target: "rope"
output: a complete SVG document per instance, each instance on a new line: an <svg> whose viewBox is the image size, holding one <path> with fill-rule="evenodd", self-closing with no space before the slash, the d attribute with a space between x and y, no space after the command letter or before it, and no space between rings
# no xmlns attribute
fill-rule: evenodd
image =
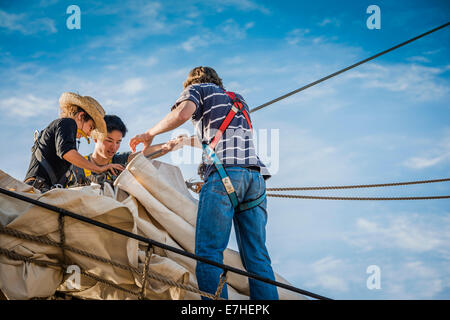
<svg viewBox="0 0 450 320"><path fill-rule="evenodd" d="M48 261L44 261L30 258L31 257L24 256L13 251L6 249L0 247L0 254L5 256L13 260L19 261L23 261L28 263L32 263L41 266L46 267L50 267L54 268L55 267L63 271L67 269L68 265L61 263L56 263ZM80 268L80 272L84 275L97 281L105 284L114 288L136 296L140 295L135 292L122 287L112 282L89 273L85 271Z"/></svg>
<svg viewBox="0 0 450 320"><path fill-rule="evenodd" d="M65 251L64 249L65 245L65 241L64 222L64 216L61 214L59 214L58 221L58 227L60 236L60 240L59 247L61 248L62 254L62 259L65 264L67 261Z"/></svg>
<svg viewBox="0 0 450 320"><path fill-rule="evenodd" d="M182 289L196 293L214 300L215 296L215 295L202 291L194 287L180 283L170 279L166 278L158 273L150 271L149 272L148 276L153 279L164 283L170 286L174 286L179 288Z"/></svg>
<svg viewBox="0 0 450 320"><path fill-rule="evenodd" d="M215 295L214 300L216 300L220 299L220 294L221 296L222 291L227 279L227 272L225 269L224 272L220 275L220 279Z"/></svg>
<svg viewBox="0 0 450 320"><path fill-rule="evenodd" d="M82 274L98 282L102 283L111 287L119 290L124 292L135 296L140 297L140 293L135 292L131 290L124 288L108 280L102 278L93 274L91 274L81 269L81 274ZM144 297L143 297L142 299L148 299Z"/></svg>
<svg viewBox="0 0 450 320"><path fill-rule="evenodd" d="M257 111L274 103L284 99L290 96L300 92L306 89L316 85L322 82L354 68L362 64L372 60L378 57L410 43L423 37L434 32L444 28L448 26L450 22L446 23L422 34L397 45L374 55L370 57L360 61L352 65L342 69L329 75L295 90L261 105L250 110L250 113Z"/></svg>
<svg viewBox="0 0 450 320"><path fill-rule="evenodd" d="M295 195L275 194L267 194L268 197L288 198L305 199L309 199L332 200L387 200L422 200L441 199L445 199L450 198L450 196L435 196L413 197L338 197L316 196Z"/></svg>
<svg viewBox="0 0 450 320"><path fill-rule="evenodd" d="M266 191L293 191L316 190L321 190L340 189L363 188L385 187L406 185L419 184L431 183L442 182L450 181L450 178L445 178L443 179L427 180L407 182L388 183L382 184L355 185L339 186L334 186L312 187L297 187L275 188L267 188Z"/></svg>
<svg viewBox="0 0 450 320"><path fill-rule="evenodd" d="M86 217L52 205L30 198L15 192L10 191L0 187L0 193L38 206L54 212L61 213L75 219L128 237L173 252L217 267L244 276L273 285L304 295L317 299L326 300L330 300L332 299L302 289L266 278L220 263L201 257L191 253L142 236L106 224Z"/></svg>
<svg viewBox="0 0 450 320"><path fill-rule="evenodd" d="M103 263L109 264L115 267L141 275L145 275L145 272L142 273L136 268L110 260L71 246L65 244L65 249ZM159 281L170 286L173 286L202 295L209 298L213 299L216 297L209 293L200 290L194 287L177 282L163 276L156 272L147 269L146 279L149 278ZM17 238L33 242L35 242L52 246L59 247L60 243L51 240L45 237L32 235L13 229L6 227L0 226L0 233L16 237ZM32 259L26 257L27 258L26 262L32 262ZM10 251L0 247L0 253L5 250ZM132 293L139 297L142 293ZM63 264L54 264L57 266L61 266ZM95 277L92 275L88 274L88 276Z"/></svg>
<svg viewBox="0 0 450 320"><path fill-rule="evenodd" d="M146 250L146 254L144 263L144 267L143 269L141 282L142 284L141 293L140 291L139 299L143 299L145 296L145 292L147 280L147 276L150 262L150 258L152 254L153 251L152 246L148 245Z"/></svg>

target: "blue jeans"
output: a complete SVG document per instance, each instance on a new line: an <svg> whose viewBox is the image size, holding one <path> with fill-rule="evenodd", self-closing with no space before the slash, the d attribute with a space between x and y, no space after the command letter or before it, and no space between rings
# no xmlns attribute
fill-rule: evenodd
<svg viewBox="0 0 450 320"><path fill-rule="evenodd" d="M274 280L274 276L269 255L265 245L266 237L265 229L267 221L266 199L258 206L236 214L218 173L213 171L201 189L196 227L195 254L219 263L223 263L223 253L228 244L233 221L240 254L244 266L247 271L269 279ZM240 203L256 199L265 192L265 181L258 172L240 167L227 167L226 170L232 182ZM197 261L196 272L199 289L203 291L215 294L219 281L220 276L223 270L217 267ZM265 300L278 300L277 287L266 283L249 278L250 299ZM226 284L222 291L221 297L227 299L228 295Z"/></svg>

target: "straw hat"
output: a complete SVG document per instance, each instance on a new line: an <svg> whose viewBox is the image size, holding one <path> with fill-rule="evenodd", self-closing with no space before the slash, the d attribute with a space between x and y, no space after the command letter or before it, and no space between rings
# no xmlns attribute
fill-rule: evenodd
<svg viewBox="0 0 450 320"><path fill-rule="evenodd" d="M89 96L81 96L78 94L71 92L64 92L61 96L59 100L60 107L63 111L70 107L77 106L83 109L94 121L96 129L91 132L91 137L96 138L101 138L107 136L107 131L106 124L104 120L105 112L102 106L93 98Z"/></svg>

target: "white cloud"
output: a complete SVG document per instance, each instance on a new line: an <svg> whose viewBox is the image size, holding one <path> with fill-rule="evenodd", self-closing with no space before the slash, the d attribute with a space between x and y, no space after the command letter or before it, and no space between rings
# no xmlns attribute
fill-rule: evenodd
<svg viewBox="0 0 450 320"><path fill-rule="evenodd" d="M182 49L183 49L188 52L191 52L199 48L208 46L211 43L208 35L204 35L202 36L197 35L189 38L181 44Z"/></svg>
<svg viewBox="0 0 450 320"><path fill-rule="evenodd" d="M158 58L151 56L150 57L143 59L142 64L143 65L147 67L153 66L158 62Z"/></svg>
<svg viewBox="0 0 450 320"><path fill-rule="evenodd" d="M0 10L0 27L8 29L14 31L19 31L23 33L27 33L27 30L23 24L22 22L25 18L25 14L11 14L6 12L2 10Z"/></svg>
<svg viewBox="0 0 450 320"><path fill-rule="evenodd" d="M237 81L232 81L227 83L227 89L228 89L234 92L238 92L244 96L250 93L260 91L261 89L260 87L256 86L245 86L241 83Z"/></svg>
<svg viewBox="0 0 450 320"><path fill-rule="evenodd" d="M406 59L411 62L422 62L426 63L430 62L430 59L427 58L422 56L413 56Z"/></svg>
<svg viewBox="0 0 450 320"><path fill-rule="evenodd" d="M289 44L294 45L298 44L301 42L305 41L306 37L305 36L310 33L310 30L308 29L302 29L298 28L293 30L288 33L286 39Z"/></svg>
<svg viewBox="0 0 450 320"><path fill-rule="evenodd" d="M253 22L249 22L242 26L238 23L232 19L227 19L221 27L222 31L221 35L222 33L226 39L236 39L241 40L246 38L247 34L247 30L251 29L254 25L254 23Z"/></svg>
<svg viewBox="0 0 450 320"><path fill-rule="evenodd" d="M364 89L381 89L393 92L404 92L409 100L422 102L427 101L435 101L442 98L449 93L449 87L438 78L442 73L446 71L446 68L433 67L429 67L413 64L400 64L386 65L371 63L364 66L355 74L351 72L343 76L343 78L350 79L354 77L364 78L366 80L360 84Z"/></svg>
<svg viewBox="0 0 450 320"><path fill-rule="evenodd" d="M435 157L413 157L406 160L403 164L408 167L414 169L422 169L434 166L446 160L450 159L450 153L443 153L445 154Z"/></svg>
<svg viewBox="0 0 450 320"><path fill-rule="evenodd" d="M264 6L255 2L256 1L246 0L218 0L220 1L215 1L212 3L216 6L219 12L222 8L228 6L237 8L238 10L247 11L258 11L266 15L270 14L270 10ZM208 3L211 4L210 0Z"/></svg>
<svg viewBox="0 0 450 320"><path fill-rule="evenodd" d="M306 28L298 28L293 30L292 30L286 35L285 39L289 45L300 45L304 46L307 45L311 45L316 46L320 44L328 44L334 42L339 38L337 36L327 37L320 35L316 35L312 34L310 29Z"/></svg>
<svg viewBox="0 0 450 320"><path fill-rule="evenodd" d="M207 1L199 0L201 1L193 1L183 5L166 2L153 1L149 2L143 1L129 1L123 6L112 6L108 4L96 3L89 8L87 13L97 15L113 15L117 16L116 22L110 28L113 32L108 36L98 37L87 44L87 48L110 47L115 48L129 44L136 40L142 39L152 35L164 35L173 34L178 30L192 30L194 26L199 26L202 20L197 17L204 17L211 13L212 10L219 11L230 8L245 11L258 11L264 14L270 14L269 10L253 1L247 0L237 0ZM199 47L204 47L211 43L223 41L218 33L211 35L210 31L206 31L202 30L201 36L193 36L181 44L182 49L189 52L193 51ZM246 23L242 26L228 21L222 26L218 28L222 32L233 34L241 39L246 36L246 31L253 27L254 23L250 22ZM182 18L172 19L170 16L177 14ZM133 24L128 23L132 20Z"/></svg>
<svg viewBox="0 0 450 320"><path fill-rule="evenodd" d="M329 185L344 183L342 181L350 181L361 174L359 168L355 167L354 155L339 145L336 145L317 136L312 132L285 124L277 124L272 122L270 128L280 128L279 134L280 140L279 152L280 156L279 163L280 171L270 179L271 186L297 186L300 184L304 186ZM290 156L288 157L284 156L287 152Z"/></svg>
<svg viewBox="0 0 450 320"><path fill-rule="evenodd" d="M25 35L29 35L36 34L42 32L49 34L56 33L57 31L54 20L46 17L44 18L36 18L26 14L18 14L8 13L0 9L0 28L4 28L13 31L17 31Z"/></svg>
<svg viewBox="0 0 450 320"><path fill-rule="evenodd" d="M131 78L126 80L125 80L122 86L122 90L125 94L132 95L137 93L141 91L145 88L145 83L143 78Z"/></svg>
<svg viewBox="0 0 450 320"><path fill-rule="evenodd" d="M122 51L124 47L132 43L137 40L141 40L153 35L167 35L173 33L171 32L182 24L177 20L174 22L169 22L164 11L164 7L162 3L154 1L150 2L134 1L126 1L123 6L115 6L105 3L99 3L88 8L86 14L99 15L114 15L115 21L108 29L108 33L94 38L85 45L89 49L93 49L101 47L110 47L114 48L118 51Z"/></svg>
<svg viewBox="0 0 450 320"><path fill-rule="evenodd" d="M341 21L336 18L326 18L317 24L322 27L329 25L336 26L334 27L339 27L341 25Z"/></svg>
<svg viewBox="0 0 450 320"><path fill-rule="evenodd" d="M440 250L445 252L450 245L450 237L444 233L450 229L450 220L443 218L435 218L439 221L433 223L426 221L424 222L420 215L416 214L399 215L389 217L383 221L367 218L359 218L356 222L355 231L343 236L349 243L358 247L366 251L370 251L376 249L400 249L419 253Z"/></svg>
<svg viewBox="0 0 450 320"><path fill-rule="evenodd" d="M57 31L57 29L55 25L55 21L49 18L41 18L43 19L38 19L36 22L36 24L40 25L42 28L42 30L46 31L49 33L56 33Z"/></svg>
<svg viewBox="0 0 450 320"><path fill-rule="evenodd" d="M229 65L241 65L247 60L241 56L235 56L231 57L227 57L223 59L223 63Z"/></svg>
<svg viewBox="0 0 450 320"><path fill-rule="evenodd" d="M335 258L331 256L327 256L313 263L309 266L310 270L308 270L309 278L310 280L304 284L308 287L319 288L325 291L344 292L349 291L349 282L352 279L345 278L346 268L348 271L348 266L343 260Z"/></svg>
<svg viewBox="0 0 450 320"><path fill-rule="evenodd" d="M447 269L445 267L442 269L440 265L428 263L421 260L414 259L410 261L406 261L395 266L390 264L384 266L381 270L382 289L386 291L391 299L432 299L444 290L449 285Z"/></svg>
<svg viewBox="0 0 450 320"><path fill-rule="evenodd" d="M28 94L24 96L15 96L1 100L0 101L0 109L4 112L8 113L13 116L26 117L24 118L35 117L44 114L51 110L56 110L56 105L55 101L48 99L38 97L32 94Z"/></svg>
<svg viewBox="0 0 450 320"><path fill-rule="evenodd" d="M41 0L39 4L42 7L46 7L51 6L57 3L58 3L59 0Z"/></svg>
<svg viewBox="0 0 450 320"><path fill-rule="evenodd" d="M254 22L249 22L242 26L238 23L232 19L228 19L223 23L218 26L217 32L209 31L204 31L200 34L195 35L190 37L186 40L181 43L180 46L182 49L188 52L192 52L200 48L208 47L213 44L221 43L225 43L231 39L235 39L242 40L246 38L247 34L247 30L251 29L254 25Z"/></svg>
<svg viewBox="0 0 450 320"><path fill-rule="evenodd" d="M437 141L433 140L429 141L428 140L424 141L428 147L424 153L424 155L414 156L409 158L401 164L409 168L418 170L427 168L431 167L448 162L450 162L450 129L447 129L444 133L442 138Z"/></svg>

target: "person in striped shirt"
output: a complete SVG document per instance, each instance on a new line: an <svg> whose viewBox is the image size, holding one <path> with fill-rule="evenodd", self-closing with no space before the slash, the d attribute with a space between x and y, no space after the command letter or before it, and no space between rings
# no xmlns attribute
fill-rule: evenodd
<svg viewBox="0 0 450 320"><path fill-rule="evenodd" d="M195 253L199 256L221 263L223 262L223 253L227 246L233 221L242 262L247 271L268 279L275 280L266 244L267 201L265 198L259 205L243 211L237 212L231 202L226 188L214 164L204 155L204 170L203 178L205 182L200 193L196 226ZM233 103L225 90L221 79L213 68L207 67L196 67L190 71L184 84L184 90L176 101L168 115L144 133L136 136L130 140L130 147L134 152L138 144L143 143L144 151L151 147L154 136L176 129L191 118L198 140L204 145L209 145L232 107ZM256 154L253 139L250 119L247 120L249 109L242 95L235 94L242 104L243 109L235 115L221 137L214 150L226 171L240 203L256 200L265 194L265 180L271 176ZM196 272L199 289L214 294L220 281L221 269L211 265L197 261ZM275 286L249 278L250 299L278 299L278 293ZM228 294L226 284L220 296L228 299Z"/></svg>

